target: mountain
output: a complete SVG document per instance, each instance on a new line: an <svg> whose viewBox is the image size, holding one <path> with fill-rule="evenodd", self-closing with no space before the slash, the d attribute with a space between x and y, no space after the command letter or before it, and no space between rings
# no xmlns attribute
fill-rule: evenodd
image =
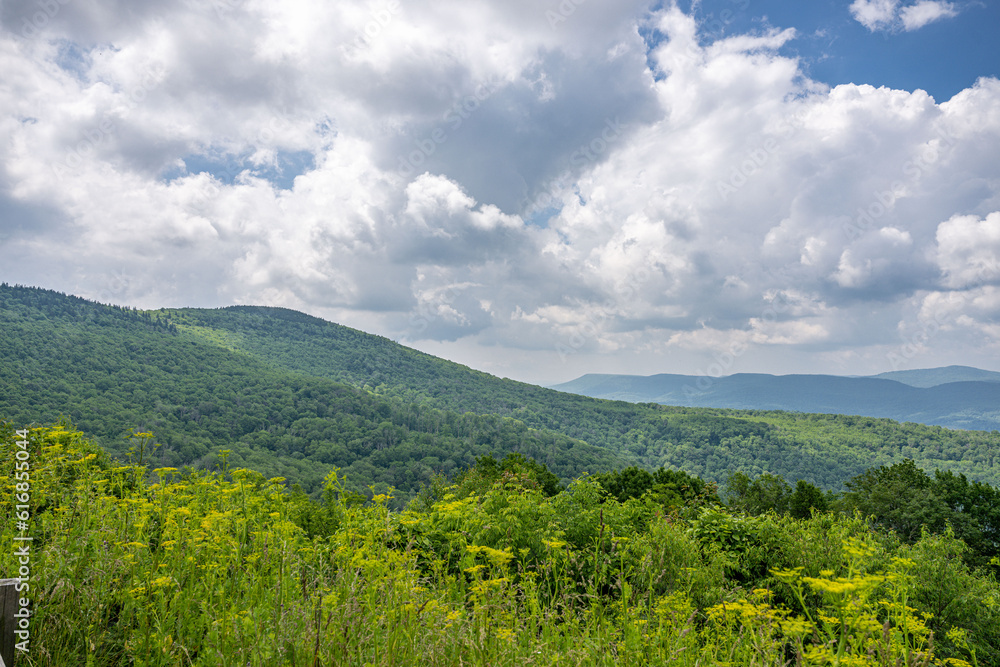
<svg viewBox="0 0 1000 667"><path fill-rule="evenodd" d="M892 380L916 387L926 388L954 382L982 381L987 382L1000 382L1000 373L966 366L951 365L946 367L886 372L871 377Z"/></svg>
<svg viewBox="0 0 1000 667"><path fill-rule="evenodd" d="M580 475L633 465L679 469L719 483L734 469L754 476L767 472L833 489L869 468L911 458L927 469L941 468L994 484L1000 482L1000 435L834 415L739 411L600 400L498 378L417 351L385 339L288 309L252 306L141 310L109 306L37 288L0 285L0 416L19 424L52 422L64 416L119 458L139 439L126 437L132 428L152 432L161 447L142 455L155 466L213 466L222 463L221 450L228 450L229 467L247 466L270 476L283 476L314 492L334 465L345 470L356 490L396 488L398 498L410 497L437 473L452 474L483 456L518 452L542 462L565 482ZM893 381L868 379L872 382L905 387Z"/></svg>
<svg viewBox="0 0 1000 667"><path fill-rule="evenodd" d="M810 413L844 414L882 418L965 429L994 430L1000 428L1000 382L989 378L1000 378L1000 374L962 366L918 371L903 371L871 377L848 377L825 375L799 375L737 374L716 378L668 374L648 376L608 375L587 375L551 388L599 398L664 404L756 410L785 410ZM988 379L956 381L952 379L971 377Z"/></svg>
<svg viewBox="0 0 1000 667"><path fill-rule="evenodd" d="M374 483L381 493L393 486L405 497L440 473L450 473L473 464L478 456L518 452L544 463L561 478L568 480L589 469L603 469L634 463L632 459L549 430L534 429L519 421L494 414L463 413L383 395L313 375L286 370L281 364L233 348L234 333L173 322L165 311L146 312L98 304L49 291L3 285L0 289L0 416L21 425L53 422L65 416L117 457L127 457L129 448L142 439L128 438L130 429L152 432L161 447L141 455L154 466L212 466L222 462L218 452L228 449L228 466L253 468L270 476L282 476L314 492L334 465L344 470L359 491ZM241 309L249 328L284 329L287 335L273 338L281 345L296 337L299 326L313 326L323 321L282 309ZM347 336L347 344L364 363L364 342L378 349L387 341L331 325L325 333ZM464 371L453 364L455 376Z"/></svg>

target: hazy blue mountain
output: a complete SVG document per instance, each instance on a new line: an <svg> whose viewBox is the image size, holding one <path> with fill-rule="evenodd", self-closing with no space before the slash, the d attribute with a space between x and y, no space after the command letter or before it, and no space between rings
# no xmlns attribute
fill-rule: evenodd
<svg viewBox="0 0 1000 667"><path fill-rule="evenodd" d="M966 366L954 365L950 366L930 369L919 369L887 372L870 377L892 380L916 387L926 388L954 382L984 381L989 382L1000 382L1000 373Z"/></svg>
<svg viewBox="0 0 1000 667"><path fill-rule="evenodd" d="M613 375L585 375L575 380L557 385L553 389L600 398L646 403L755 410L784 410L811 413L843 414L876 417L963 429L992 430L1000 429L1000 381L946 381L951 377L967 377L1000 378L1000 374L963 367L898 372L910 382L880 377L849 377L825 375L798 375L738 374L716 378L666 374L647 376ZM935 378L945 380L939 384L931 384Z"/></svg>

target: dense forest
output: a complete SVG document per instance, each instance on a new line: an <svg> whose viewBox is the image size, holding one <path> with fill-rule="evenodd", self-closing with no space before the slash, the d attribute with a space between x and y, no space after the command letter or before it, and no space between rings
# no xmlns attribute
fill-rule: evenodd
<svg viewBox="0 0 1000 667"><path fill-rule="evenodd" d="M865 417L667 407L590 399L501 379L400 346L388 340L285 309L256 307L143 311L99 304L46 290L0 285L0 415L21 424L53 422L64 416L118 458L127 454L131 429L154 433L156 447L143 455L155 466L212 467L221 449L228 449L231 463L295 481L314 495L333 466L343 469L358 491L385 493L393 486L398 506L437 476L469 468L479 456L517 452L542 462L565 483L585 472L593 473L629 466L681 470L720 484L733 469L754 477L767 473L837 491L866 469L912 459L923 470L941 469L994 485L1000 482L1000 432L960 431Z"/></svg>
<svg viewBox="0 0 1000 667"><path fill-rule="evenodd" d="M451 480L438 478L398 511L384 493L368 499L345 486L341 471L331 470L316 501L285 479L231 466L224 454L213 470L120 464L82 434L63 424L41 426L17 433L13 425L0 423L0 509L10 517L21 511L26 527L6 520L0 528L5 544L27 533L32 539L27 567L11 549L0 550L0 572L31 569L22 592L31 607L29 652L17 654L13 667L227 665L271 666L394 665L943 665L959 667L1000 664L1000 558L1000 491L946 472L929 475L907 462L867 470L848 482L848 493L831 497L804 483L793 489L776 476L732 477L723 490L689 473L631 467L576 479L565 488L545 465L516 454L483 458ZM966 544L955 525L983 539ZM930 519L914 530L914 512ZM138 443L150 441L149 433L133 434Z"/></svg>
<svg viewBox="0 0 1000 667"><path fill-rule="evenodd" d="M66 416L117 456L126 455L130 429L153 431L160 446L144 455L159 466L212 465L219 449L230 449L233 463L295 480L311 491L317 489L331 465L346 469L353 478L386 491L391 485L404 493L414 491L436 474L471 465L478 455L518 451L545 462L559 475L568 479L587 469L605 469L624 461L613 453L556 433L528 428L523 422L495 415L462 414L375 395L361 389L315 377L291 373L176 331L175 325L156 315L104 306L28 289L21 294L40 300L14 304L0 288L0 414L25 424Z"/></svg>

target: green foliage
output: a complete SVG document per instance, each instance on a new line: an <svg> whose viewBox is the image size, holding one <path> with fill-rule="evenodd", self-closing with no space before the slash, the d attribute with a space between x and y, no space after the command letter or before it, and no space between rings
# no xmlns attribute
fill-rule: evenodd
<svg viewBox="0 0 1000 667"><path fill-rule="evenodd" d="M788 506L788 511L793 517L800 518L807 518L813 510L821 512L828 510L828 502L824 493L817 487L804 480L798 480L794 491L789 499Z"/></svg>
<svg viewBox="0 0 1000 667"><path fill-rule="evenodd" d="M937 535L951 531L969 547L964 559L971 565L984 566L992 563L1000 572L1000 562L995 561L1000 553L1000 490L985 484L968 482L963 475L936 471L933 477L922 470L911 459L901 463L869 470L848 482L849 491L844 494L842 505L846 511L856 511L872 518L880 525L896 533L903 541L913 544L923 536L925 529Z"/></svg>
<svg viewBox="0 0 1000 667"><path fill-rule="evenodd" d="M789 503L793 491L781 476L768 473L764 473L752 481L749 476L739 470L730 474L727 480L726 486L729 505L738 510L757 515L770 511L776 512L780 514L788 511Z"/></svg>
<svg viewBox="0 0 1000 667"><path fill-rule="evenodd" d="M770 512L755 517L704 504L690 513L664 512L647 495L622 501L608 495L594 477L583 477L551 497L519 475L500 475L484 493L457 498L452 487L426 506L394 511L386 494L360 499L337 470L326 475L321 501L248 469L229 468L228 454L221 452L222 470L215 472L116 464L83 435L64 424L30 429L30 500L32 635L30 656L19 655L14 665L162 666L185 665L522 665L771 664L930 665L997 664L1000 588L994 578L966 566L960 557L965 545L952 534L924 534L912 545L901 545L859 518L818 512L803 520ZM0 422L0 510L13 513L17 440L10 424ZM8 572L18 564L12 550L2 550L0 568ZM11 543L14 521L0 525L0 539Z"/></svg>
<svg viewBox="0 0 1000 667"><path fill-rule="evenodd" d="M808 518L812 511L827 511L829 503L827 496L816 486L804 480L798 480L794 491L780 475L765 473L754 479L739 470L729 474L726 484L727 503L734 509L755 515L759 515L771 511L781 514L787 513L797 518Z"/></svg>
<svg viewBox="0 0 1000 667"><path fill-rule="evenodd" d="M958 538L968 545L969 553L965 560L976 566L985 565L994 559L1000 558L1000 489L980 482L966 480L965 475L957 475L949 471L935 470L932 486L938 498L942 500L951 512L947 522ZM1000 573L1000 562L994 564Z"/></svg>
<svg viewBox="0 0 1000 667"><path fill-rule="evenodd" d="M719 502L715 485L683 471L660 468L652 473L633 465L622 470L613 470L593 477L609 495L622 503L629 499L648 498L651 502L665 509L677 508Z"/></svg>
<svg viewBox="0 0 1000 667"><path fill-rule="evenodd" d="M780 611L763 610L780 623L788 636L793 637L795 654L799 662L813 664L934 665L933 633L927 625L930 615L909 606L912 561L896 557L887 570L872 570L869 560L875 551L865 540L854 538L844 544L848 557L845 570L840 576L833 570L821 570L818 577L803 576L803 567L772 571L775 577L788 587L806 618L793 619ZM806 598L809 593L822 599L812 612Z"/></svg>
<svg viewBox="0 0 1000 667"><path fill-rule="evenodd" d="M1000 665L1000 601L990 583L996 580L976 576L963 559L969 549L948 526L944 533L935 535L924 529L919 540L909 548L906 554L913 564L909 572L910 595L913 604L931 615L926 623L947 653L956 655L973 650L980 665ZM951 628L961 628L966 631L963 637L948 636Z"/></svg>
<svg viewBox="0 0 1000 667"><path fill-rule="evenodd" d="M849 490L844 497L846 508L856 510L865 515L871 515L906 541L913 542L920 538L922 526L928 526L937 533L943 528L948 514L948 507L933 491L930 477L910 459L901 463L870 470L846 483Z"/></svg>
<svg viewBox="0 0 1000 667"><path fill-rule="evenodd" d="M490 455L478 457L475 464L470 468L457 474L455 478L458 497L463 498L469 495L483 495L497 482L519 485L526 489L538 490L547 496L555 496L562 488L560 481L545 465L532 459L526 459L522 454L513 452L500 461Z"/></svg>

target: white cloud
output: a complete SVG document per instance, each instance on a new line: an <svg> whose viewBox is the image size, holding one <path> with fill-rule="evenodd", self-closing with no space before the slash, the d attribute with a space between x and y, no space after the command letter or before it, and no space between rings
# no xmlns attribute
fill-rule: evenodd
<svg viewBox="0 0 1000 667"><path fill-rule="evenodd" d="M900 18L905 30L910 31L918 29L928 24L944 18L954 17L958 14L953 3L939 0L921 0L915 4L902 8L900 12Z"/></svg>
<svg viewBox="0 0 1000 667"><path fill-rule="evenodd" d="M898 0L854 0L849 8L852 15L855 19L867 28L872 31L890 26L895 20Z"/></svg>
<svg viewBox="0 0 1000 667"><path fill-rule="evenodd" d="M943 275L944 285L953 288L974 288L989 282L1000 282L1000 212L992 212L982 219L974 215L956 215L938 226L936 236L936 261Z"/></svg>
<svg viewBox="0 0 1000 667"><path fill-rule="evenodd" d="M296 4L248 3L217 7L165 2L128 13L97 12L70 2L29 40L16 34L31 3L7 3L8 32L0 34L0 127L9 141L0 144L0 278L138 306L264 303L298 308L504 374L539 381L599 370L695 372L725 356L728 370L883 370L899 330L925 326L921 310L954 295L953 322L927 349L943 354L961 329L967 355L985 354L982 340L996 325L990 305L996 276L974 273L1000 254L993 232L1000 224L1000 81L987 78L940 105L926 94L861 85L825 86L809 79L783 48L797 39L794 30L774 30L702 44L696 21L673 5L646 16L643 3L583 3L553 27L545 14L560 5L525 2L402 3L386 17L380 4L345 2L305 9ZM903 15L896 4L854 3L870 22ZM648 51L639 24L662 35Z"/></svg>
<svg viewBox="0 0 1000 667"><path fill-rule="evenodd" d="M895 30L914 31L940 19L955 17L958 13L953 3L942 0L920 0L914 4L900 7L899 0L854 0L848 9L854 18L872 32L880 30Z"/></svg>

